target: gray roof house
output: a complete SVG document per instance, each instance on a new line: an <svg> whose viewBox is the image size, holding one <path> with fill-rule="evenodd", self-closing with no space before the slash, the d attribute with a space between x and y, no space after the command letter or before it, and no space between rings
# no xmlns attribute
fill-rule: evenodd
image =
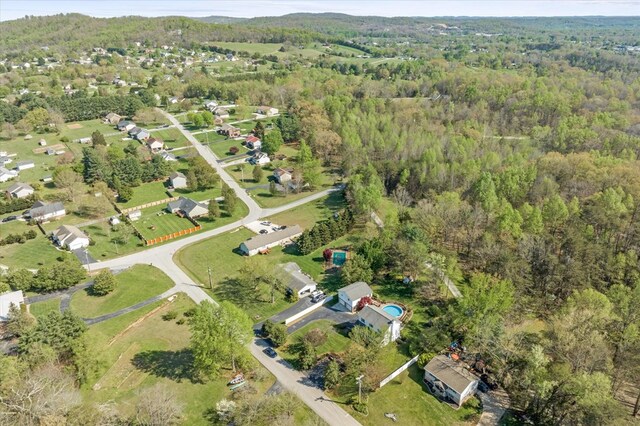
<svg viewBox="0 0 640 426"><path fill-rule="evenodd" d="M350 312L353 312L361 298L366 297L371 297L373 293L372 289L364 282L356 282L349 285L338 290L339 305Z"/></svg>
<svg viewBox="0 0 640 426"><path fill-rule="evenodd" d="M90 242L88 236L77 227L70 225L62 225L52 233L52 237L55 243L61 247L66 248L73 251L82 248L88 247Z"/></svg>
<svg viewBox="0 0 640 426"><path fill-rule="evenodd" d="M425 367L424 381L429 385L432 392L437 396L441 398L451 400L459 406L463 404L466 400L475 394L479 383L479 378L465 368L462 364L451 359L444 355L438 355L433 358Z"/></svg>
<svg viewBox="0 0 640 426"><path fill-rule="evenodd" d="M199 203L189 198L181 197L179 199L168 203L167 208L168 212L182 214L188 217L192 218L196 218L208 214L208 208L207 204Z"/></svg>
<svg viewBox="0 0 640 426"><path fill-rule="evenodd" d="M144 129L141 129L135 136L136 139L140 141L144 140L150 137L150 132Z"/></svg>
<svg viewBox="0 0 640 426"><path fill-rule="evenodd" d="M287 274L290 278L286 284L287 291L298 295L299 297L316 290L317 284L311 277L303 272L297 263L293 262L289 262L280 266Z"/></svg>
<svg viewBox="0 0 640 426"><path fill-rule="evenodd" d="M279 245L286 244L296 237L302 234L302 228L298 225L293 225L281 230L265 234L261 234L251 238L242 243L239 248L242 253L249 256L252 256L261 252L265 252L271 248Z"/></svg>
<svg viewBox="0 0 640 426"><path fill-rule="evenodd" d="M1 166L0 167L0 182L5 182L18 176L18 172L14 170L9 170Z"/></svg>
<svg viewBox="0 0 640 426"><path fill-rule="evenodd" d="M136 126L132 128L128 131L129 136L136 137L143 129L139 127Z"/></svg>
<svg viewBox="0 0 640 426"><path fill-rule="evenodd" d="M400 336L401 322L394 316L388 313L378 306L366 305L358 314L358 321L363 325L383 334L384 338L382 343L385 345L393 341L397 340Z"/></svg>
<svg viewBox="0 0 640 426"><path fill-rule="evenodd" d="M34 193L34 190L29 184L17 182L10 186L6 191L9 196L15 198L25 198Z"/></svg>
<svg viewBox="0 0 640 426"><path fill-rule="evenodd" d="M0 321L4 321L8 320L8 314L12 304L19 308L24 302L24 296L22 290L17 290L19 291L7 292L0 295Z"/></svg>
<svg viewBox="0 0 640 426"><path fill-rule="evenodd" d="M50 203L46 203L42 201L36 201L29 211L29 214L32 219L40 222L55 218L64 216L66 213L63 203L59 202Z"/></svg>
<svg viewBox="0 0 640 426"><path fill-rule="evenodd" d="M183 173L179 172L173 172L169 177L170 185L175 189L188 187L187 186L187 181L186 177Z"/></svg>
<svg viewBox="0 0 640 426"><path fill-rule="evenodd" d="M135 123L131 121L127 120L122 120L118 122L116 126L118 129L122 131L129 130L135 127Z"/></svg>

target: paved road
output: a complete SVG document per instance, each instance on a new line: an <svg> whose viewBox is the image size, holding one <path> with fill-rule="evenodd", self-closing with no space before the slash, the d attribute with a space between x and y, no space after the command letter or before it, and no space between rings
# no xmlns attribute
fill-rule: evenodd
<svg viewBox="0 0 640 426"><path fill-rule="evenodd" d="M331 426L358 426L361 424L351 416L338 404L333 402L326 397L323 391L317 387L307 378L305 374L292 368L288 363L279 357L272 359L261 351L268 346L264 339L255 339L250 345L250 350L253 356L270 371L285 388L297 396L310 408Z"/></svg>
<svg viewBox="0 0 640 426"><path fill-rule="evenodd" d="M87 325L91 325L105 321L125 314L141 308L155 302L163 300L178 292L177 286L174 287L163 293L145 300L136 304L105 315L93 318L82 318Z"/></svg>

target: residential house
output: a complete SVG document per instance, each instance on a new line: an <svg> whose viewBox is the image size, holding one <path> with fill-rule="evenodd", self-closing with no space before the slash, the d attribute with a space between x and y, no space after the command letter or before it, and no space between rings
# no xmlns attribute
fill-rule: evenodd
<svg viewBox="0 0 640 426"><path fill-rule="evenodd" d="M62 225L52 233L52 238L55 244L62 248L65 248L71 251L88 247L90 242L89 237L77 227L70 225Z"/></svg>
<svg viewBox="0 0 640 426"><path fill-rule="evenodd" d="M34 188L29 185L25 183L21 183L17 182L10 186L6 191L7 195L13 198L24 198L29 196L34 193Z"/></svg>
<svg viewBox="0 0 640 426"><path fill-rule="evenodd" d="M218 103L216 101L210 100L211 101L207 101L204 103L204 107L208 109L208 110L212 112L218 107Z"/></svg>
<svg viewBox="0 0 640 426"><path fill-rule="evenodd" d="M147 139L146 143L147 147L151 152L156 153L164 148L164 144L161 140L151 137Z"/></svg>
<svg viewBox="0 0 640 426"><path fill-rule="evenodd" d="M174 162L178 161L175 155L164 150L158 153L165 161L171 162Z"/></svg>
<svg viewBox="0 0 640 426"><path fill-rule="evenodd" d="M308 275L303 272L297 263L293 262L290 262L279 266L285 271L286 271L290 278L286 284L286 288L289 293L295 294L300 297L311 293L317 289L317 283Z"/></svg>
<svg viewBox="0 0 640 426"><path fill-rule="evenodd" d="M63 203L59 202L50 203L46 203L42 201L38 201L29 209L29 215L32 219L36 221L41 222L65 216L66 212Z"/></svg>
<svg viewBox="0 0 640 426"><path fill-rule="evenodd" d="M117 125L122 119L123 118L119 115L115 113L111 112L112 113L107 114L103 120L105 124Z"/></svg>
<svg viewBox="0 0 640 426"><path fill-rule="evenodd" d="M0 166L0 183L5 182L14 178L18 176L18 172L14 170L10 170Z"/></svg>
<svg viewBox="0 0 640 426"><path fill-rule="evenodd" d="M460 406L469 398L474 395L478 387L479 381L478 377L473 374L469 371L459 362L457 362L444 355L436 355L425 367L425 372L423 380L427 383L434 394L442 399L449 400Z"/></svg>
<svg viewBox="0 0 640 426"><path fill-rule="evenodd" d="M288 170L281 168L277 168L273 173L273 177L275 178L276 182L282 185L283 184L292 180L292 176L293 172L292 170Z"/></svg>
<svg viewBox="0 0 640 426"><path fill-rule="evenodd" d="M127 216L131 221L136 221L140 219L142 215L142 214L141 210L135 210L128 213Z"/></svg>
<svg viewBox="0 0 640 426"><path fill-rule="evenodd" d="M250 135L245 138L246 145L248 149L260 149L262 145L262 143L260 139L253 135Z"/></svg>
<svg viewBox="0 0 640 426"><path fill-rule="evenodd" d="M221 128L220 132L226 135L231 138L235 138L240 137L241 133L241 130L233 126L228 124L224 124Z"/></svg>
<svg viewBox="0 0 640 426"><path fill-rule="evenodd" d="M9 164L13 161L12 158L6 155L0 155L0 166L5 166L3 165Z"/></svg>
<svg viewBox="0 0 640 426"><path fill-rule="evenodd" d="M82 144L88 144L92 143L92 138L90 137L85 137L78 139L78 142Z"/></svg>
<svg viewBox="0 0 640 426"><path fill-rule="evenodd" d="M265 234L260 234L249 239L242 243L239 248L242 253L249 256L252 256L259 253L266 253L271 248L276 246L289 244L293 238L300 236L302 233L302 228L298 225L293 225L281 230Z"/></svg>
<svg viewBox="0 0 640 426"><path fill-rule="evenodd" d="M140 129L140 131L136 133L134 137L139 141L143 141L147 140L150 136L150 132L144 129Z"/></svg>
<svg viewBox="0 0 640 426"><path fill-rule="evenodd" d="M262 165L270 163L270 159L267 153L260 152L255 155L249 158L249 162L254 165Z"/></svg>
<svg viewBox="0 0 640 426"><path fill-rule="evenodd" d="M24 296L21 290L17 290L19 291L7 292L0 295L0 322L6 321L9 319L8 316L11 306L14 305L19 308L24 302Z"/></svg>
<svg viewBox="0 0 640 426"><path fill-rule="evenodd" d="M228 111L226 108L218 107L217 106L214 113L216 117L223 119L228 119L230 116Z"/></svg>
<svg viewBox="0 0 640 426"><path fill-rule="evenodd" d="M354 312L360 300L365 297L372 297L373 293L372 289L364 282L356 282L338 290L338 304L349 312Z"/></svg>
<svg viewBox="0 0 640 426"><path fill-rule="evenodd" d="M183 173L179 172L173 172L169 177L169 182L171 186L175 189L182 188L186 188L187 186L187 181L186 177Z"/></svg>
<svg viewBox="0 0 640 426"><path fill-rule="evenodd" d="M366 305L362 310L358 312L358 319L359 323L374 330L383 335L383 346L398 339L400 336L401 323L399 319L388 313L378 306Z"/></svg>
<svg viewBox="0 0 640 426"><path fill-rule="evenodd" d="M279 112L280 111L276 108L267 106L261 106L256 109L257 114L269 116L273 116L278 114Z"/></svg>
<svg viewBox="0 0 640 426"><path fill-rule="evenodd" d="M201 203L195 201L191 199L183 197L179 197L179 199L168 203L167 210L171 213L175 213L179 215L183 215L193 219L203 216L208 214L208 205Z"/></svg>
<svg viewBox="0 0 640 426"><path fill-rule="evenodd" d="M27 161L22 161L16 162L15 170L21 171L35 167L35 163L34 162L30 160L25 160Z"/></svg>
<svg viewBox="0 0 640 426"><path fill-rule="evenodd" d="M126 120L122 120L118 122L116 126L118 130L122 131L126 131L128 132L134 128L136 127L135 123L131 121Z"/></svg>

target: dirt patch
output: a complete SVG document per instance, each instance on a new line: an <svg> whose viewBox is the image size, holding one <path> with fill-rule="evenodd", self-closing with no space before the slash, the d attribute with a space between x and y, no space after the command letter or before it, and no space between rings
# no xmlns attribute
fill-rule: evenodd
<svg viewBox="0 0 640 426"><path fill-rule="evenodd" d="M49 149L53 149L55 151L62 150L66 149L64 144L56 144L54 145L36 148L31 151L35 154L41 154L45 152Z"/></svg>
<svg viewBox="0 0 640 426"><path fill-rule="evenodd" d="M67 124L68 129L80 129L84 126L78 123Z"/></svg>

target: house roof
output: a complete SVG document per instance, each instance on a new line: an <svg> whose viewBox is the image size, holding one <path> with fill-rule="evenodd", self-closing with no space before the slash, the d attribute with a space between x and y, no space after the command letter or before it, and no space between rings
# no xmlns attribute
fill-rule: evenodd
<svg viewBox="0 0 640 426"><path fill-rule="evenodd" d="M186 180L186 176L183 173L179 172L174 172L170 174L169 178L172 180L178 178L185 178Z"/></svg>
<svg viewBox="0 0 640 426"><path fill-rule="evenodd" d="M136 127L133 128L129 130L129 134L134 135L135 135L141 132L144 129L140 129L142 128L136 126Z"/></svg>
<svg viewBox="0 0 640 426"><path fill-rule="evenodd" d="M7 174L12 176L16 176L17 174L15 171L7 169L3 167L0 167L0 175Z"/></svg>
<svg viewBox="0 0 640 426"><path fill-rule="evenodd" d="M151 137L146 142L147 145L150 146L157 142L158 143L163 144L162 141L159 140L155 138Z"/></svg>
<svg viewBox="0 0 640 426"><path fill-rule="evenodd" d="M200 203L188 198L180 197L179 199L168 203L168 209L173 210L178 209L182 211L186 214L190 216L198 209L204 209L208 212L208 206L204 204Z"/></svg>
<svg viewBox="0 0 640 426"><path fill-rule="evenodd" d="M294 225L286 228L282 230L277 231L266 234L261 234L246 240L243 244L250 250L258 249L267 245L275 243L300 234L302 233L302 228L298 225Z"/></svg>
<svg viewBox="0 0 640 426"><path fill-rule="evenodd" d="M64 210L64 206L62 202L56 202L49 204L45 203L41 201L37 201L30 210L30 214L32 218L45 215L51 213L59 212Z"/></svg>
<svg viewBox="0 0 640 426"><path fill-rule="evenodd" d="M31 186L25 183L16 182L7 189L7 191L11 194L24 190L33 192L34 190Z"/></svg>
<svg viewBox="0 0 640 426"><path fill-rule="evenodd" d="M250 135L245 138L245 140L246 142L251 143L259 142L260 140L259 138L253 135Z"/></svg>
<svg viewBox="0 0 640 426"><path fill-rule="evenodd" d="M53 236L57 238L60 241L64 241L65 244L69 244L74 241L78 239L88 239L88 236L78 228L74 226L70 225L62 225L53 232Z"/></svg>
<svg viewBox="0 0 640 426"><path fill-rule="evenodd" d="M27 161L20 161L16 163L16 165L17 167L25 165L34 164L35 164L34 161L30 160L25 160ZM49 149L51 149L50 147Z"/></svg>
<svg viewBox="0 0 640 426"><path fill-rule="evenodd" d="M9 312L12 303L18 306L24 302L24 296L21 290L0 294L0 318L6 318Z"/></svg>
<svg viewBox="0 0 640 426"><path fill-rule="evenodd" d="M286 174L291 174L292 172L292 171L281 168L278 168L274 170L273 174L278 176L282 176Z"/></svg>
<svg viewBox="0 0 640 426"><path fill-rule="evenodd" d="M131 124L136 124L131 121L127 120L122 120L118 122L117 127L122 128L123 128Z"/></svg>
<svg viewBox="0 0 640 426"><path fill-rule="evenodd" d="M287 287L295 291L299 291L309 286L317 286L317 283L309 276L303 272L297 263L293 262L289 262L285 264L279 266L288 273L290 277Z"/></svg>
<svg viewBox="0 0 640 426"><path fill-rule="evenodd" d="M379 307L371 305L366 305L358 314L358 316L367 322L373 325L380 330L384 330L388 328L388 325L392 322L397 320L395 317L389 314Z"/></svg>
<svg viewBox="0 0 640 426"><path fill-rule="evenodd" d="M425 366L425 370L459 394L462 394L469 384L479 379L477 377L467 370L460 364L443 355L438 355L431 359L431 361Z"/></svg>
<svg viewBox="0 0 640 426"><path fill-rule="evenodd" d="M343 293L352 301L354 301L361 298L365 296L371 296L373 293L370 287L364 282L356 282L349 285L338 290Z"/></svg>

